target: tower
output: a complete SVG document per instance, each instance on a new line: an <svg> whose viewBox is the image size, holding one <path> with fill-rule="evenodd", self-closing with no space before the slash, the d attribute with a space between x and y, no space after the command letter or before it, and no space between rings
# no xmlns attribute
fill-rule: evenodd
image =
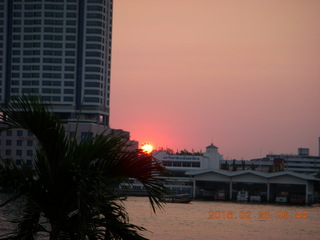
<svg viewBox="0 0 320 240"><path fill-rule="evenodd" d="M72 121L80 117L80 121L109 125L111 48L112 30L112 0L19 0L1 0L0 5L0 101L9 101L12 96L33 94L42 96L44 100L53 105L53 111L66 121Z"/></svg>
<svg viewBox="0 0 320 240"><path fill-rule="evenodd" d="M0 0L0 102L9 101L12 97L31 94L40 96L52 106L52 110L62 119L70 135L74 134L73 129L74 121L80 121L78 134L82 137L87 135L104 131L109 125L111 51L112 31L112 20L113 0ZM22 159L31 165L35 154L34 148L37 144L37 139L30 132L20 129L15 129L0 133L0 156L6 158L14 158L19 166Z"/></svg>

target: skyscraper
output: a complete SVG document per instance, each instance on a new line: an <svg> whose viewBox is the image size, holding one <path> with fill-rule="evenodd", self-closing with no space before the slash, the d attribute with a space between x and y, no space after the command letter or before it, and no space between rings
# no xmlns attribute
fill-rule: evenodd
<svg viewBox="0 0 320 240"><path fill-rule="evenodd" d="M84 122L98 123L108 126L109 122L110 75L112 28L112 0L0 0L0 101L8 101L12 96L32 94L41 95L44 100L52 104L54 112L58 114L63 119L70 121L77 119L80 113L80 120Z"/></svg>
<svg viewBox="0 0 320 240"><path fill-rule="evenodd" d="M65 123L66 130L72 135L76 134L80 138L90 137L105 130L109 125L110 74L111 60L112 18L113 0L0 0L0 102L9 101L12 97L31 94L36 95L41 95L43 99L52 105L52 109ZM34 148L37 144L37 140L30 131L19 129L13 129L5 132L0 132L0 157L15 159L18 165L24 160L31 165L34 158ZM129 139L129 132L107 128L109 133L118 132ZM76 120L80 120L78 131L74 132Z"/></svg>

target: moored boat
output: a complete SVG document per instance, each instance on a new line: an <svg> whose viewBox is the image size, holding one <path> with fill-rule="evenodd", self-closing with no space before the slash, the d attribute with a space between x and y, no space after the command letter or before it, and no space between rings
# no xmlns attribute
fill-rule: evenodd
<svg viewBox="0 0 320 240"><path fill-rule="evenodd" d="M237 197L237 201L241 202L245 202L248 201L249 196L247 191L241 190L240 192L239 190Z"/></svg>
<svg viewBox="0 0 320 240"><path fill-rule="evenodd" d="M189 203L193 200L189 197L189 194L177 194L175 195L170 195L165 197L166 202L169 203Z"/></svg>

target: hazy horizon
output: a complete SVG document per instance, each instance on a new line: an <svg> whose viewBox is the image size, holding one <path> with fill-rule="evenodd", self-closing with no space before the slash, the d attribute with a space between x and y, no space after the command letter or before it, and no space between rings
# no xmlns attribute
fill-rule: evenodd
<svg viewBox="0 0 320 240"><path fill-rule="evenodd" d="M320 0L283 0L271 1L237 0L216 1L208 0L195 1L189 0L164 0L160 1L144 0L114 0L113 17L112 67L111 76L111 105L110 122L112 128L120 128L130 132L133 139L140 143L149 142L156 147L171 148L175 150L203 150L211 143L215 144L225 159L248 159L264 156L270 153L281 153L296 154L299 147L310 148L310 155L318 155L318 138L320 134L320 93Z"/></svg>

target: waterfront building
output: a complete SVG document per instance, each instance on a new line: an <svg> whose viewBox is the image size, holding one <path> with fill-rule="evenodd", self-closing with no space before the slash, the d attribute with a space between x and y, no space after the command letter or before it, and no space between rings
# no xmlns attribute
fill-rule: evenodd
<svg viewBox="0 0 320 240"><path fill-rule="evenodd" d="M309 148L298 148L298 154L269 154L263 158L259 158L250 160L250 164L254 164L257 168L256 170L264 172L288 171L306 174L310 174L315 175L320 173L320 156L309 156Z"/></svg>
<svg viewBox="0 0 320 240"><path fill-rule="evenodd" d="M212 144L206 147L206 151L201 155L184 155L170 154L165 151L154 151L153 156L160 161L165 168L174 175L183 175L187 171L203 169L211 168L214 169L220 169L220 162L223 161L223 157L218 151L218 147Z"/></svg>
<svg viewBox="0 0 320 240"><path fill-rule="evenodd" d="M298 155L267 155L267 157L262 159L248 161L240 160L224 160L217 147L212 144L206 147L206 151L201 155L188 155L170 154L164 151L158 151L154 152L153 156L160 161L166 169L167 188L173 193L188 193L191 197L213 200L230 200L235 201L239 192L246 192L248 197L247 201L253 200L261 202L273 202L282 201L288 203L310 203L320 201L320 179L313 175L319 171L319 166L317 161L320 161L320 157L315 157L309 156L309 149L301 148L298 151ZM135 184L136 189L141 188L140 184ZM311 168L307 162L308 161L312 162ZM227 162L228 168L223 167ZM301 168L296 168L298 163Z"/></svg>

